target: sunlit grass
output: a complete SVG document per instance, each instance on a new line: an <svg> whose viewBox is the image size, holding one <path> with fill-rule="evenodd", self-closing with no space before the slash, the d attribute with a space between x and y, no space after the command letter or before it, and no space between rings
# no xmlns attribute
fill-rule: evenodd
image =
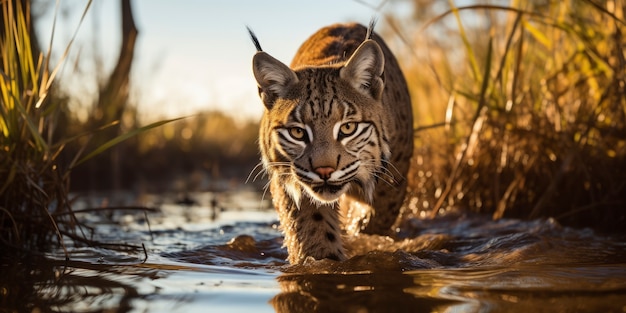
<svg viewBox="0 0 626 313"><path fill-rule="evenodd" d="M0 110L0 147L2 151L0 159L0 175L3 179L0 186L0 221L2 245L32 248L45 246L55 235L60 240L62 230L58 226L63 223L74 224L72 216L64 215L69 208L67 189L68 178L65 171L59 167L56 159L63 148L63 144L53 141L60 103L46 101L53 78L50 74L49 57L42 54L34 55L30 34L31 22L29 18L28 8L23 8L20 2L4 1L2 5L4 28L2 44L2 72L0 76L0 85L2 96Z"/></svg>
<svg viewBox="0 0 626 313"><path fill-rule="evenodd" d="M1 100L0 111L0 246L19 250L44 251L55 243L65 248L64 244L67 240L91 244L95 244L90 239L90 229L78 222L68 197L70 185L70 173L73 168L121 142L131 137L173 120L158 122L130 131L104 142L88 152L81 148L68 160L62 160L61 154L68 143L73 143L79 138L88 137L112 125L107 125L73 136L60 135L60 130L66 128L65 104L62 99L53 97L55 76L70 48L71 42L56 66L50 67L50 53L45 54L33 50L31 38L30 7L22 7L22 1L3 1L1 5L4 25L0 49L2 53L0 79ZM91 3L87 2L83 14L83 19ZM52 38L48 50L52 48Z"/></svg>
<svg viewBox="0 0 626 313"><path fill-rule="evenodd" d="M445 211L458 209L490 213L495 218L512 216L532 218L550 216L570 224L617 229L626 222L626 79L624 1L615 0L600 4L590 1L511 1L509 6L483 5L456 7L450 0L448 10L424 23L417 37L428 44L411 49L429 49L430 57L404 63L417 113L432 112L417 115L418 127L440 122L442 126L418 131L415 166L411 174L412 190L411 212L434 216ZM428 62L431 71L426 71L420 62Z"/></svg>

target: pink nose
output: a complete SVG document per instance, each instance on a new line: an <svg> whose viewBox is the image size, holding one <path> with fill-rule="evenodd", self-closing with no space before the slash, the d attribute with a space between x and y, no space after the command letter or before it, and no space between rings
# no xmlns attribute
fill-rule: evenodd
<svg viewBox="0 0 626 313"><path fill-rule="evenodd" d="M319 167L314 170L322 179L327 180L329 179L331 175L335 170L333 167Z"/></svg>

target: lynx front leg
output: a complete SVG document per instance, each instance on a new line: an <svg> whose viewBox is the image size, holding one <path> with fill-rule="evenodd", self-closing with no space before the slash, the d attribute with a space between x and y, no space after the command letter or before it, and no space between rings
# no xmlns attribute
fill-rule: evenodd
<svg viewBox="0 0 626 313"><path fill-rule="evenodd" d="M346 260L336 204L319 204L313 202L306 196L301 199L301 203L299 207L295 205L294 201L279 187L281 189L276 192L273 191L278 188L272 188L275 208L277 209L281 225L284 235L284 244L288 251L290 264L302 263L309 256L318 260L326 258L336 260Z"/></svg>

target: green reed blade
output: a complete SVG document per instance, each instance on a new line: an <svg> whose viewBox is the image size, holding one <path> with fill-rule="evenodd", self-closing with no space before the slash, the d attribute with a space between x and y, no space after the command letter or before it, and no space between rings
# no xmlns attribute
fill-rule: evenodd
<svg viewBox="0 0 626 313"><path fill-rule="evenodd" d="M451 10L455 17L459 31L461 39L463 43L468 56L469 65L472 72L473 76L476 81L481 81L482 79L480 76L479 66L478 65L475 54L469 39L467 36L466 32L460 17L459 11L452 0L449 0L449 4L451 8Z"/></svg>
<svg viewBox="0 0 626 313"><path fill-rule="evenodd" d="M116 145L126 140L152 129L163 125L169 123L180 120L187 117L181 117L162 121L155 122L150 124L130 131L114 138L106 142L76 162L75 166L79 165L92 158L98 155Z"/></svg>

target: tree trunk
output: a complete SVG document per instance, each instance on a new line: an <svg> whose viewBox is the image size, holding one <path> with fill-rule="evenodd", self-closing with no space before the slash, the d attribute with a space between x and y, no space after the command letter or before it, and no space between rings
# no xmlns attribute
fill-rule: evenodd
<svg viewBox="0 0 626 313"><path fill-rule="evenodd" d="M117 63L111 74L105 84L101 87L98 101L95 108L94 117L97 125L105 125L122 119L128 103L130 83L130 75L138 31L135 24L130 0L121 0L122 28L122 39L120 51ZM107 186L116 190L121 189L121 172L120 147L116 146L111 149L108 154L110 165L109 177L98 175L101 178L109 179ZM120 135L121 131L121 123L120 123L103 132L100 140L96 140L95 144L100 145L113 138Z"/></svg>

